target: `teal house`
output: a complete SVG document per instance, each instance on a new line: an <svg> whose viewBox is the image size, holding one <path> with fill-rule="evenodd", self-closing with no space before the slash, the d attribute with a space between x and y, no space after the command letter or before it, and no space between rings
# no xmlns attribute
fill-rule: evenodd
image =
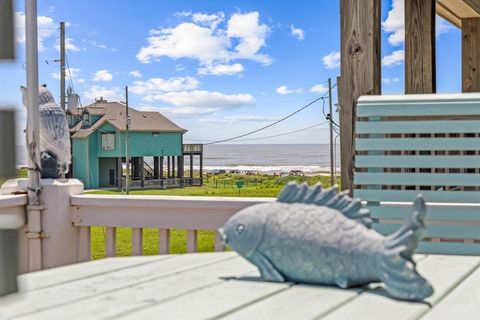
<svg viewBox="0 0 480 320"><path fill-rule="evenodd" d="M183 145L183 135L186 131L158 112L143 112L128 107L128 146L126 141L127 107L123 102L110 102L102 98L89 105L82 108L67 109L67 119L70 128L72 143L72 159L71 176L81 180L87 189L110 187L124 188L126 184L127 169L129 174L129 188L160 187L181 187L185 185L202 185L202 178L193 178L193 155L200 155L200 172L202 172L203 159L202 154L202 145ZM185 177L184 162L185 156L189 156L190 164L190 172L189 177ZM130 162L127 166L127 146Z"/></svg>

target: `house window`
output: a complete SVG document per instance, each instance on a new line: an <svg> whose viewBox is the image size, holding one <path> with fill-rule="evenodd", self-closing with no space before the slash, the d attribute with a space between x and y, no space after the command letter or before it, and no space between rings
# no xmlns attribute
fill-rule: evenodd
<svg viewBox="0 0 480 320"><path fill-rule="evenodd" d="M152 136L154 137L158 137L160 133L158 132L152 132Z"/></svg>
<svg viewBox="0 0 480 320"><path fill-rule="evenodd" d="M102 133L101 138L102 136L102 150L108 151L115 150L115 134L113 133Z"/></svg>
<svg viewBox="0 0 480 320"><path fill-rule="evenodd" d="M67 116L68 125L71 126L73 125L73 118L71 114L69 113L67 113L66 118Z"/></svg>
<svg viewBox="0 0 480 320"><path fill-rule="evenodd" d="M89 124L90 120L89 113L85 112L83 114L83 120L84 124Z"/></svg>

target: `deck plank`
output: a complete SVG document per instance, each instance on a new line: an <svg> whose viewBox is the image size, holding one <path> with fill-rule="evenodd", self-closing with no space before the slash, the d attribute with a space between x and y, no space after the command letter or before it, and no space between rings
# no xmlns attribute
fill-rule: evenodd
<svg viewBox="0 0 480 320"><path fill-rule="evenodd" d="M387 319L391 320L410 319L415 319L429 311L430 307L425 303L417 303L395 300L390 297L380 285L377 289L373 289L363 293L357 298L351 302L329 314L324 318L329 320L342 319L347 319L355 314L355 320L369 319ZM477 268L480 262L480 257L452 256L431 255L424 259L418 262L418 271L427 278L434 285L435 293L426 301L432 305L434 305L450 291L454 287L464 280L465 275Z"/></svg>
<svg viewBox="0 0 480 320"><path fill-rule="evenodd" d="M178 272L197 268L203 265L214 263L221 260L232 259L237 256L233 253L227 253L224 255L217 255L214 253L204 253L202 254L180 255L173 256L148 264L109 273L59 285L33 291L20 293L8 296L0 300L0 318L32 314L55 307L66 306L70 303L86 299L131 286L142 282L147 283Z"/></svg>
<svg viewBox="0 0 480 320"><path fill-rule="evenodd" d="M125 257L101 259L89 262L85 262L59 268L55 268L37 272L22 275L18 277L19 286L21 291L32 291L43 288L58 285L69 282L76 281L87 278L125 269L135 267L140 265L153 263L166 258L166 256L141 256L137 257Z"/></svg>
<svg viewBox="0 0 480 320"><path fill-rule="evenodd" d="M231 320L238 319L312 319L319 315L339 307L343 304L357 297L361 291L360 289L350 290L344 290L339 288L318 286L300 285L296 285L291 288L259 303L255 303L222 318Z"/></svg>
<svg viewBox="0 0 480 320"><path fill-rule="evenodd" d="M164 319L212 319L256 301L267 298L290 288L291 283L278 283L258 281L242 280L229 280L207 288L191 292L176 299L131 313L119 317L116 319L153 319L157 317Z"/></svg>
<svg viewBox="0 0 480 320"><path fill-rule="evenodd" d="M479 267L466 279L437 305L421 319L424 320L449 319L476 320L480 319L480 267Z"/></svg>
<svg viewBox="0 0 480 320"><path fill-rule="evenodd" d="M219 261L214 264L199 267L193 270L188 270L184 272L179 272L157 280L146 282L120 289L87 299L73 302L65 306L48 309L42 312L37 312L21 319L33 319L37 318L48 319L63 319L65 315L65 309L68 309L69 315L69 320L80 319L114 319L124 314L133 313L144 308L171 300L190 292L216 285L225 282L224 277L231 277L234 275L257 275L256 267L249 263L241 257L236 257L232 259Z"/></svg>

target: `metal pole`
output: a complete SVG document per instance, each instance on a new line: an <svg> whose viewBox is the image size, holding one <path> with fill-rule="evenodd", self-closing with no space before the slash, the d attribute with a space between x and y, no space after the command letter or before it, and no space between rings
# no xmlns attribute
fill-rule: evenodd
<svg viewBox="0 0 480 320"><path fill-rule="evenodd" d="M127 169L126 178L126 193L128 196L129 192L129 188L130 168L130 159L128 153L128 142L129 122L129 117L128 113L129 109L128 104L128 86L125 87L126 108L126 121L125 140L125 144L126 164Z"/></svg>
<svg viewBox="0 0 480 320"><path fill-rule="evenodd" d="M65 92L65 42L65 22L60 22L60 94L61 106L62 110L66 109L65 103L66 99Z"/></svg>
<svg viewBox="0 0 480 320"><path fill-rule="evenodd" d="M41 233L41 214L40 193L41 189L40 178L41 165L40 160L39 108L38 101L39 94L38 79L38 63L37 4L37 0L25 0L26 20L26 47L27 81L27 129L28 169L28 204L27 208L28 220L29 256L29 271L42 270Z"/></svg>
<svg viewBox="0 0 480 320"><path fill-rule="evenodd" d="M330 174L331 178L330 177L331 185L333 186L335 182L334 175L334 151L333 130L333 125L332 98L332 89L331 80L329 77L328 81L329 99L329 118L330 140L330 170L331 170Z"/></svg>

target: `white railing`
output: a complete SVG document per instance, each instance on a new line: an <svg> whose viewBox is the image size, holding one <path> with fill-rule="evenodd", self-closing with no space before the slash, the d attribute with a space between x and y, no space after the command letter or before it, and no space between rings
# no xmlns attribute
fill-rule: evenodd
<svg viewBox="0 0 480 320"><path fill-rule="evenodd" d="M187 252L197 252L197 236L198 230L216 230L223 225L233 214L242 209L255 204L274 201L274 198L240 198L206 197L156 196L118 196L96 195L72 195L71 200L71 205L73 224L79 228L79 261L85 261L90 260L90 226L106 226L106 253L107 257L115 256L116 240L116 227L132 227L132 255L142 255L143 228L159 228L159 235L158 254L169 254L170 229L187 229ZM223 246L216 232L215 241L215 251L223 251Z"/></svg>
<svg viewBox="0 0 480 320"><path fill-rule="evenodd" d="M18 228L24 225L26 220L25 216L26 214L25 207L27 203L27 199L26 195L0 195L0 229L9 229Z"/></svg>

